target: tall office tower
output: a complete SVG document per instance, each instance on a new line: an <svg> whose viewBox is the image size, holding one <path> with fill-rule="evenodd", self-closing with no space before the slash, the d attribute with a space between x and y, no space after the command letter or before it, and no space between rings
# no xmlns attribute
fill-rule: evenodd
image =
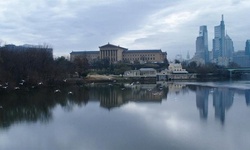
<svg viewBox="0 0 250 150"><path fill-rule="evenodd" d="M222 19L220 23L220 25L214 27L214 32L213 47L213 57L214 59L218 59L219 57L223 57L223 53L225 50L225 26L223 16L222 14Z"/></svg>
<svg viewBox="0 0 250 150"><path fill-rule="evenodd" d="M217 61L217 63L222 65L226 65L231 61L234 50L233 42L231 38L227 35L225 33L225 27L223 15L222 16L222 21L221 19L220 25L214 27L214 31L213 48L213 59Z"/></svg>
<svg viewBox="0 0 250 150"><path fill-rule="evenodd" d="M201 59L206 63L209 61L208 46L208 39L207 26L203 25L205 26L200 26L199 36L197 37L196 42L196 50L195 57Z"/></svg>
<svg viewBox="0 0 250 150"><path fill-rule="evenodd" d="M245 55L246 55L250 56L250 40L247 40L246 42L245 51Z"/></svg>
<svg viewBox="0 0 250 150"><path fill-rule="evenodd" d="M224 50L226 51L223 51L223 56L225 56L225 57L230 59L231 60L232 60L234 51L234 47L232 39L226 34L225 39L225 49Z"/></svg>
<svg viewBox="0 0 250 150"><path fill-rule="evenodd" d="M186 59L189 60L190 60L190 55L188 50Z"/></svg>

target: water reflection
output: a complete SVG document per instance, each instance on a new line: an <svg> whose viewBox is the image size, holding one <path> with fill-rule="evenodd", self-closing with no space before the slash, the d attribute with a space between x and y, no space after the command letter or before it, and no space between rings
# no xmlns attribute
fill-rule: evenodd
<svg viewBox="0 0 250 150"><path fill-rule="evenodd" d="M167 99L168 87L152 84L145 84L133 85L129 86L125 84L126 85L108 85L110 86L102 85L97 85L89 89L90 100L96 100L100 101L100 106L102 107L110 110L116 107L119 107L129 102L129 101L142 102L151 102L160 103L163 99Z"/></svg>
<svg viewBox="0 0 250 150"><path fill-rule="evenodd" d="M84 92L87 90L74 87L68 88L63 88L61 93L54 93L54 88L44 88L36 89L28 91L19 91L1 92L0 97L0 107L1 105L0 114L0 127L6 128L13 124L23 122L35 122L39 121L43 123L46 123L53 119L52 112L56 105L60 105L66 109L66 110L70 110L72 105L77 105L81 106L86 104L88 100L88 92ZM74 95L67 94L67 91L74 91Z"/></svg>
<svg viewBox="0 0 250 150"><path fill-rule="evenodd" d="M213 97L213 104L215 111L215 117L219 119L220 119L220 120L223 124L225 120L225 111L229 109L232 106L233 102L234 98L233 100L234 93L233 91L227 88L217 88L214 90Z"/></svg>
<svg viewBox="0 0 250 150"><path fill-rule="evenodd" d="M208 99L210 88L206 87L197 87L196 92L196 105L199 110L200 116L203 119L207 119L208 115Z"/></svg>
<svg viewBox="0 0 250 150"><path fill-rule="evenodd" d="M225 112L232 106L234 98L234 92L235 90L223 87L222 88L220 87L214 88L210 87L198 86L196 90L196 100L197 108L199 109L200 113L200 117L203 119L207 119L208 115L208 104L209 94L212 93L213 104L215 113L215 117L221 121L221 123L224 123L225 119Z"/></svg>
<svg viewBox="0 0 250 150"><path fill-rule="evenodd" d="M245 90L245 94L246 104L248 106L250 106L250 90Z"/></svg>
<svg viewBox="0 0 250 150"><path fill-rule="evenodd" d="M168 94L187 95L187 100L189 97L188 91L194 91L196 95L196 107L198 108L200 117L203 120L207 120L209 113L209 101L212 100L214 111L214 116L223 124L225 123L226 111L232 107L234 99L234 95L236 92L240 95L245 95L246 105L250 106L250 89L245 90L223 87L216 87L179 83L166 83L162 84L121 84L110 85L104 84L100 84L92 86L80 87L76 86L60 88L61 92L56 94L54 88L44 88L27 91L0 92L0 127L7 128L14 124L22 122L36 122L47 123L53 119L53 109L59 105L66 111L71 111L76 106L81 107L87 105L89 101L95 101L99 102L101 107L110 111L114 109L122 106L130 102L157 103L162 103L163 100L167 100ZM69 91L73 93L69 94Z"/></svg>

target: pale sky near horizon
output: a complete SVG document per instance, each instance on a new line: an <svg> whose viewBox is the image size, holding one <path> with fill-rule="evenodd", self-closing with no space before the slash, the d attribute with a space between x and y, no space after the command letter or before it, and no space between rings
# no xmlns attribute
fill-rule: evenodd
<svg viewBox="0 0 250 150"><path fill-rule="evenodd" d="M54 50L54 55L59 56L66 56L72 51L82 50L81 51L99 50L99 46L109 43L130 49L160 49L168 53L168 59L173 60L177 55L181 55L185 59L189 50L191 58L195 52L195 42L199 32L199 26L203 25L207 25L208 30L209 50L212 50L212 40L214 36L214 26L219 25L221 20L221 15L224 14L224 19L227 33L234 42L235 51L244 50L246 40L250 38L250 21L249 16L250 4L250 0L202 0L200 1L194 0L96 0L9 0L0 0L0 38L2 44L13 44L17 45L30 44L36 45L46 43L52 46Z"/></svg>

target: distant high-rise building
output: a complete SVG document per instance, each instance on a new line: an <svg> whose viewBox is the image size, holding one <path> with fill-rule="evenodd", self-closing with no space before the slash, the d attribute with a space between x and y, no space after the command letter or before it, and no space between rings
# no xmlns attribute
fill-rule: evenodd
<svg viewBox="0 0 250 150"><path fill-rule="evenodd" d="M207 63L209 61L208 46L208 37L207 26L203 25L204 26L200 26L199 35L196 40L196 50L195 57L196 59L200 59L204 61L204 63Z"/></svg>
<svg viewBox="0 0 250 150"><path fill-rule="evenodd" d="M250 56L250 40L247 40L246 43L245 50L245 54L249 56Z"/></svg>
<svg viewBox="0 0 250 150"><path fill-rule="evenodd" d="M223 15L222 14L222 19L220 23L220 25L214 27L214 31L213 48L213 59L217 61L217 63L223 65L227 65L227 64L231 59L234 51L233 42L231 38L227 35L225 33L225 27ZM219 61L223 61L224 62L219 62Z"/></svg>
<svg viewBox="0 0 250 150"><path fill-rule="evenodd" d="M233 62L237 64L241 67L250 67L250 56L245 54L245 51L243 50L235 52L234 53L233 58Z"/></svg>
<svg viewBox="0 0 250 150"><path fill-rule="evenodd" d="M190 59L190 55L188 50L186 59L189 60Z"/></svg>
<svg viewBox="0 0 250 150"><path fill-rule="evenodd" d="M223 54L222 54L225 49L224 42L225 44L225 26L223 16L222 14L222 19L220 23L220 25L214 27L214 32L213 47L213 58L215 59L219 59L217 58L222 57Z"/></svg>
<svg viewBox="0 0 250 150"><path fill-rule="evenodd" d="M234 53L233 58L233 62L234 62L240 66L241 67L250 67L250 40L248 40L246 41L245 50L239 51Z"/></svg>
<svg viewBox="0 0 250 150"><path fill-rule="evenodd" d="M225 51L223 51L223 56L230 59L231 61L233 56L234 51L234 47L232 39L226 34L225 39Z"/></svg>

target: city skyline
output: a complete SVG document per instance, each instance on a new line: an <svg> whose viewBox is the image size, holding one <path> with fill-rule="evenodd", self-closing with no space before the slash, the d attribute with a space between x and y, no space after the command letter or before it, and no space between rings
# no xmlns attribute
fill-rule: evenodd
<svg viewBox="0 0 250 150"><path fill-rule="evenodd" d="M0 38L3 44L13 44L17 45L30 44L34 45L46 43L52 46L56 56L67 55L74 50L97 50L99 46L109 42L124 47L128 47L132 49L161 49L168 54L168 59L173 60L176 55L181 55L186 58L188 51L193 58L195 51L195 45L197 34L197 27L206 25L208 32L208 47L210 52L212 49L212 41L214 33L213 29L220 19L223 13L227 27L227 31L234 42L235 51L244 50L246 40L249 39L250 32L248 28L250 24L248 20L248 11L250 7L250 2L246 0L239 0L217 1L213 0L197 1L192 0L182 1L171 1L157 0L156 2L139 0L133 1L117 0L119 1L87 0L74 0L76 1L60 0L53 1L45 0L32 1L28 0L20 1L14 0L0 2L1 11L0 12Z"/></svg>

